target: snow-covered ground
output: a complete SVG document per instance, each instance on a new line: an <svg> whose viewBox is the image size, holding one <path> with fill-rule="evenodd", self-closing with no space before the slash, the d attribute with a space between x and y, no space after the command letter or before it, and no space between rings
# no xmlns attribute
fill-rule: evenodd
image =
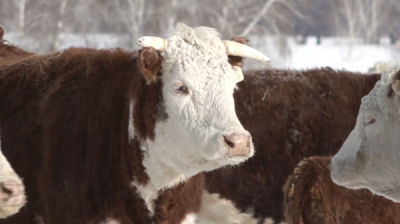
<svg viewBox="0 0 400 224"><path fill-rule="evenodd" d="M265 67L303 69L328 66L339 69L346 69L352 71L367 72L369 68L373 67L376 62L384 61L400 60L400 46L390 46L384 39L380 45L369 45L363 44L361 40L351 41L349 39L332 37L328 38L322 38L322 44L317 46L315 37L309 37L306 44L303 45L297 44L294 37L281 38L275 37L268 37L250 36L250 45L261 51L271 58L271 62L268 66L256 61L247 59L245 63L245 69L257 69ZM60 47L65 48L71 46L83 46L95 48L124 47L130 49L130 39L128 35L105 34L95 34L81 35L67 33L59 36ZM38 42L37 38L30 38L26 36L20 37L16 34L11 32L6 34L4 37L12 43L31 51L43 53L42 47ZM50 40L40 40L43 41L51 41L50 38L46 38Z"/></svg>
<svg viewBox="0 0 400 224"><path fill-rule="evenodd" d="M400 46L391 46L383 39L379 45L368 45L364 44L359 40L353 41L343 38L322 38L322 44L318 45L315 37L308 38L307 43L303 45L297 44L294 38L279 39L277 38L260 38L254 37L250 39L250 44L264 53L271 58L271 67L278 68L284 68L303 69L328 66L339 69L344 69L352 71L367 72L369 68L373 67L376 62L384 62L396 60L400 60ZM248 61L249 65L246 68L256 68L263 65L259 63Z"/></svg>

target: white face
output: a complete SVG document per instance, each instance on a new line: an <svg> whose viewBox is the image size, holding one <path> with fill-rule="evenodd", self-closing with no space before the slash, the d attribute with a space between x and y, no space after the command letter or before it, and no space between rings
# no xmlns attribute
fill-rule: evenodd
<svg viewBox="0 0 400 224"><path fill-rule="evenodd" d="M207 48L195 46L175 36L169 39L169 44L163 55L162 74L164 109L169 118L156 123L154 142L149 142L148 146L157 151L155 156L180 173L190 176L202 171L211 170L225 165L242 163L254 154L254 150L250 135L243 127L236 116L233 94L237 78L236 73L229 63L223 44L219 39L209 42Z"/></svg>
<svg viewBox="0 0 400 224"><path fill-rule="evenodd" d="M395 201L400 202L400 121L399 111L400 107L399 95L393 92L393 96L389 97L388 95L391 88L390 82L390 78L382 77L382 80L377 83L369 95L363 98L362 103L355 127L339 151L332 160L331 165L331 176L333 181L338 185L353 189L366 188L376 194L384 196Z"/></svg>

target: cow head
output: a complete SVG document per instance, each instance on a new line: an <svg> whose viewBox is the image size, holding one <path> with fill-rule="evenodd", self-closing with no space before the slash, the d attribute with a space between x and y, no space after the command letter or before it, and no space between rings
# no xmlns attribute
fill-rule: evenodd
<svg viewBox="0 0 400 224"><path fill-rule="evenodd" d="M381 80L377 82L373 90L366 96L362 100L355 128L350 134L339 151L332 160L331 165L331 177L336 184L352 189L367 188L376 194L384 196L400 203L400 138L396 135L400 135L400 66L392 64L382 76Z"/></svg>
<svg viewBox="0 0 400 224"><path fill-rule="evenodd" d="M147 139L146 150L149 154L170 167L175 171L188 177L200 172L214 169L222 166L241 163L251 157L254 153L253 144L249 132L244 129L236 115L233 94L237 82L243 80L243 75L239 66L240 62L237 58L228 58L229 55L243 57L252 57L267 62L269 59L257 51L247 46L234 41L222 41L214 29L205 27L191 28L183 24L178 24L175 30L167 35L166 39L155 37L143 37L139 39L138 44L144 47L140 54L140 66L141 72L149 84L154 82L161 81L162 102L158 106L163 114L156 122L154 130L154 139Z"/></svg>

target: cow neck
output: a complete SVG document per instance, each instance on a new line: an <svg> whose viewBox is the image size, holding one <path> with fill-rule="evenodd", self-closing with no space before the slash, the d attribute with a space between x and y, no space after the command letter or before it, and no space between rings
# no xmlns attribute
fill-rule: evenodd
<svg viewBox="0 0 400 224"><path fill-rule="evenodd" d="M158 191L162 191L173 187L183 182L187 179L184 175L176 171L171 167L169 166L153 153L157 150L149 148L147 142L141 144L141 149L144 154L143 166L145 167L145 171L149 178L149 181L154 188ZM147 140L148 142L152 140Z"/></svg>

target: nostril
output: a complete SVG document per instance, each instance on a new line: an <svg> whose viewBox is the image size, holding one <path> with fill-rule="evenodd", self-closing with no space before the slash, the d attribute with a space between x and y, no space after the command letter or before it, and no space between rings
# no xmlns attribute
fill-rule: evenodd
<svg viewBox="0 0 400 224"><path fill-rule="evenodd" d="M231 142L233 141L228 138L230 137L224 136L224 140L226 145L230 148L234 148L235 146L234 142Z"/></svg>
<svg viewBox="0 0 400 224"><path fill-rule="evenodd" d="M3 184L1 184L1 188L0 186L2 193L3 191L6 195L10 195L9 196L13 194L12 190L8 188Z"/></svg>
<svg viewBox="0 0 400 224"><path fill-rule="evenodd" d="M242 133L232 133L232 134L224 136L223 137L225 144L229 151L229 156L244 156L249 155L251 142L250 141L250 136L246 134Z"/></svg>

